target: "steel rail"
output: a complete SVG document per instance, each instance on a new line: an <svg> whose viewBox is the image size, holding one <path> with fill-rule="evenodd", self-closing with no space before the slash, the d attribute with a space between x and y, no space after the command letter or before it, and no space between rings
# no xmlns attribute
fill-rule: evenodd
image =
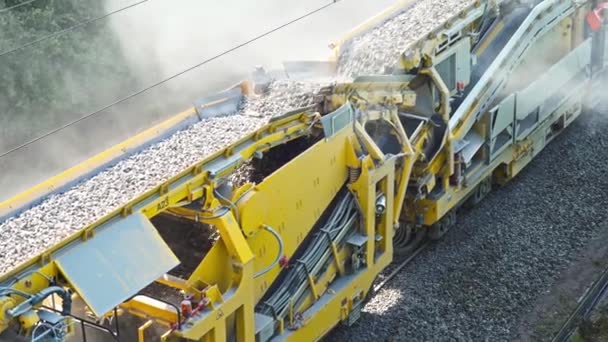
<svg viewBox="0 0 608 342"><path fill-rule="evenodd" d="M570 338L578 325L597 305L602 297L608 292L608 268L606 268L600 276L579 300L579 304L564 323L552 340L554 342L563 342L570 341Z"/></svg>
<svg viewBox="0 0 608 342"><path fill-rule="evenodd" d="M431 241L424 241L412 254L398 264L398 266L389 273L380 283L376 284L373 288L374 294L382 288L391 280L407 265L414 260L417 255L428 247L430 246Z"/></svg>

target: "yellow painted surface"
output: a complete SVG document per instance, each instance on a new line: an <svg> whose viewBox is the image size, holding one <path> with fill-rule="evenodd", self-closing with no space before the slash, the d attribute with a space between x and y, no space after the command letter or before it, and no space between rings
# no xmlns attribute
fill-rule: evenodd
<svg viewBox="0 0 608 342"><path fill-rule="evenodd" d="M352 129L346 128L330 139L321 141L272 174L256 187L252 196L243 206L242 217L242 225L248 231L255 227L247 227L250 221L257 225L258 219L252 220L248 218L257 214L265 216L261 221L275 229L282 237L285 248L284 252L287 257L291 256L301 244L329 204L346 181L348 174L345 149L348 137L352 134ZM255 270L259 271L269 265L276 258L278 251L278 244L270 233L260 230L254 235L247 238L248 242L255 254ZM265 275L256 280L256 301L263 295L268 287L276 277L281 269L277 266ZM256 209L260 207L259 202L263 202L271 209L262 213Z"/></svg>
<svg viewBox="0 0 608 342"><path fill-rule="evenodd" d="M171 306L150 298L142 296L137 296L132 299L120 305L121 308L137 316L145 318L154 317L155 320L163 323L168 326L176 322L177 322L177 313Z"/></svg>
<svg viewBox="0 0 608 342"><path fill-rule="evenodd" d="M382 236L383 238L380 243L385 245L380 254L375 253L376 246L373 238L367 241L366 267L350 279L345 287L340 292L326 291L321 298L323 304L314 307L304 312L304 325L297 330L289 331L282 337L289 341L314 341L319 339L330 331L336 324L348 318L350 311L360 309L353 306L355 302L363 300L370 289L376 276L392 261L392 210L387 210L377 225L375 211L375 197L377 185L388 193L387 204L390 208L393 203L392 193L394 181L394 165L391 161L376 169L368 168L364 169L358 181L348 186L357 194L357 198L361 206L363 223L362 232L369 237ZM335 268L330 268L320 282L332 276L330 272L336 273Z"/></svg>

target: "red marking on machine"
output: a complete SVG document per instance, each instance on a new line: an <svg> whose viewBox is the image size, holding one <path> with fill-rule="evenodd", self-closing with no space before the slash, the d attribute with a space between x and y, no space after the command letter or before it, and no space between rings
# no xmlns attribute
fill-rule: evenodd
<svg viewBox="0 0 608 342"><path fill-rule="evenodd" d="M180 308L182 315L186 318L190 317L192 314L193 309L192 306L192 301L189 299L184 299L180 304Z"/></svg>
<svg viewBox="0 0 608 342"><path fill-rule="evenodd" d="M287 256L282 256L279 262L280 267L281 267L285 268L289 266L289 258L288 260Z"/></svg>
<svg viewBox="0 0 608 342"><path fill-rule="evenodd" d="M459 93L463 92L465 88L465 83L461 81L458 81L456 84L456 88Z"/></svg>

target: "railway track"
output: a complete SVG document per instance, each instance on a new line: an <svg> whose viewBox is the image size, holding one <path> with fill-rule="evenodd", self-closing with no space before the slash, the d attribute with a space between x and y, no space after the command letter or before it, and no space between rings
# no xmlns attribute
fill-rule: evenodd
<svg viewBox="0 0 608 342"><path fill-rule="evenodd" d="M552 340L554 342L564 342L569 341L576 329L583 319L587 318L594 308L598 305L601 300L608 292L608 267L584 294L579 300L579 304L564 323Z"/></svg>
<svg viewBox="0 0 608 342"><path fill-rule="evenodd" d="M378 283L374 285L373 289L373 293L377 293L381 289L389 282L407 265L416 258L417 255L424 250L430 245L431 241L424 241L418 248L413 251L411 255L407 256L404 260L398 262L397 266L393 269L392 269L390 273Z"/></svg>

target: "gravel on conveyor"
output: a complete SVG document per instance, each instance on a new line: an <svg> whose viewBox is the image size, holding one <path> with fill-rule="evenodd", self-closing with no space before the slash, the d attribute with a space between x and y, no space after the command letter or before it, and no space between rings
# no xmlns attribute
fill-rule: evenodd
<svg viewBox="0 0 608 342"><path fill-rule="evenodd" d="M424 251L369 302L356 326L335 330L327 340L426 341L499 341L516 339L520 321L532 308L536 300L556 280L559 274L585 247L586 243L608 229L608 179L607 175L608 151L608 104L598 113L585 113L542 151L518 176L503 188L496 189L476 207L459 215L458 223L443 239Z"/></svg>
<svg viewBox="0 0 608 342"><path fill-rule="evenodd" d="M114 165L63 193L51 196L40 204L0 224L0 273L3 273L112 211L136 196L154 187L190 166L262 125L265 120L238 115L226 117L208 119L195 124L144 150Z"/></svg>
<svg viewBox="0 0 608 342"><path fill-rule="evenodd" d="M293 81L286 79L282 79L272 81L263 95L256 97L244 102L240 110L241 115L256 117L271 117L282 114L289 110L302 108L310 106L314 104L314 98L325 84L311 82Z"/></svg>
<svg viewBox="0 0 608 342"><path fill-rule="evenodd" d="M400 54L408 49L425 35L473 3L475 0L449 0L445 1L429 0L421 0L416 2L404 11L367 32L352 39L343 46L338 62L338 74L343 77L352 78L360 75L384 73L386 67L392 67L399 59Z"/></svg>
<svg viewBox="0 0 608 342"><path fill-rule="evenodd" d="M83 181L64 193L51 196L39 205L0 223L0 274L43 251L67 236L83 228L138 195L176 174L193 163L249 133L264 124L268 118L286 111L311 104L315 92L320 88L319 84L288 81L274 81L266 95L254 98L240 109L238 114L228 117L205 120L175 134L161 142L103 171L91 178ZM395 63L393 54L376 55L361 53L366 45L372 50L395 45L396 36L409 36L409 31L414 29L406 21L409 10L399 16L399 22L388 21L379 26L387 27L387 33L382 35L378 29L374 30L374 39L358 40L350 54L350 58L372 59L372 64L382 64ZM430 31L447 17L456 14L463 5L472 1L450 0L421 0L409 19L416 22L415 29L418 36L425 30ZM342 68L352 73L365 70L355 68L356 64ZM421 20L412 17L422 15L428 19ZM344 56L342 63L347 61Z"/></svg>
<svg viewBox="0 0 608 342"><path fill-rule="evenodd" d="M61 240L104 216L140 194L149 190L195 163L260 127L271 117L292 109L311 105L314 95L321 89L319 84L278 80L271 83L266 94L245 100L237 114L225 117L206 119L174 134L166 139L110 167L91 178L80 183L64 193L53 195L40 204L0 224L0 274L5 272L57 243Z"/></svg>

